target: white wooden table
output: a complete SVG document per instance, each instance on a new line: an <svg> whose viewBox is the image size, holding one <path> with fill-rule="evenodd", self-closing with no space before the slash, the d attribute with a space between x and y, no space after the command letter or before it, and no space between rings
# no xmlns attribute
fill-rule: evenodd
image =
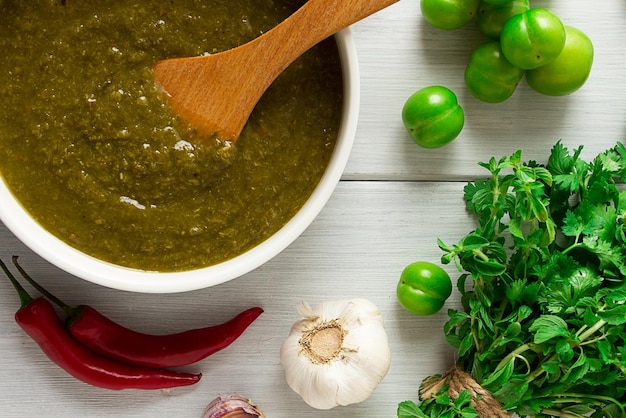
<svg viewBox="0 0 626 418"><path fill-rule="evenodd" d="M397 402L417 398L417 387L424 376L443 371L455 361L454 351L444 342L442 326L446 318L445 310L429 318L418 318L404 311L396 302L395 286L403 266L415 260L440 260L436 237L452 243L476 225L464 209L461 191L466 181L485 174L475 163L523 149L525 158L544 162L552 145L560 138L570 148L583 144L588 158L626 138L626 2L615 0L573 0L565 1L531 0L532 6L552 8L566 23L586 31L595 44L596 54L592 75L584 88L568 98L541 97L522 82L514 97L501 105L478 103L463 86L463 71L471 49L482 41L474 26L450 33L431 28L420 16L418 0L403 0L392 6L352 27L359 54L362 82L362 105L356 142L345 174L333 197L312 226L284 252L260 268L234 281L199 291L170 295L136 294L104 288L73 277L43 261L0 225L0 257L8 261L16 253L25 267L46 286L71 304L88 303L124 325L148 332L172 332L219 322L252 305L261 305L266 311L233 346L184 370L201 371L205 376L197 386L168 392L110 391L94 388L74 380L50 362L12 320L19 303L9 281L0 279L0 417L199 417L205 405L220 393L238 392L253 399L272 418L309 417L395 417ZM312 410L287 386L279 359L279 348L297 317L295 307L302 298L314 305L327 299L365 297L375 302L384 315L392 353L392 368L373 396L362 404L326 411ZM458 139L440 150L419 149L404 132L399 113L406 98L418 88L440 83L455 90L466 112L466 126ZM446 306L456 306L459 302L455 293Z"/></svg>

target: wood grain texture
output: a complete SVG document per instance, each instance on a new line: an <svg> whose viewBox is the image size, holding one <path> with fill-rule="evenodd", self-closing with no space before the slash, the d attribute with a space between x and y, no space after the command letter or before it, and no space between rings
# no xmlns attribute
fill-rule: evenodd
<svg viewBox="0 0 626 418"><path fill-rule="evenodd" d="M0 257L6 261L14 254L20 255L23 266L46 286L70 303L88 303L125 325L148 332L172 332L222 321L251 305L260 305L267 311L229 348L185 370L204 372L204 379L195 387L163 392L111 392L89 387L71 378L48 361L12 320L19 303L8 281L0 279L0 417L199 417L205 405L219 393L238 392L255 400L271 418L393 418L398 401L416 398L419 383L426 375L442 372L455 361L454 351L445 343L441 329L446 313L420 319L404 311L395 300L395 285L403 266L417 259L437 261L441 254L435 239L454 242L476 225L463 208L462 189L466 179L484 175L475 162L524 148L526 157L543 160L555 140L562 139L570 147L585 143L587 157L624 140L626 125L626 49L622 46L626 35L626 3L616 0L603 0L601 5L587 1L531 1L534 6L550 6L568 23L587 32L596 46L595 66L587 85L572 96L560 98L541 97L522 84L511 100L499 105L482 104L470 97L462 86L462 72L471 47L482 40L471 26L458 32L442 32L429 27L420 17L418 0L403 0L352 27L359 54L362 80L362 107L356 144L342 182L318 218L299 239L273 260L243 277L209 289L172 295L126 293L97 286L66 274L29 251L9 232L0 225ZM382 310L391 345L392 365L388 375L371 398L361 404L322 412L309 408L287 387L277 351L297 316L295 307L303 298L313 304L324 300L366 296ZM399 117L402 103L415 89L430 84L444 84L456 90L467 113L467 127L456 141L441 150L424 150L415 146L404 132ZM446 306L458 306L459 301L455 293Z"/></svg>

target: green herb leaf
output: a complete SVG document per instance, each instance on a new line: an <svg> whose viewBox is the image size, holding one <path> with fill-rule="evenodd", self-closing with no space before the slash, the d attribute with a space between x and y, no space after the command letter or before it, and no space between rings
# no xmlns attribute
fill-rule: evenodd
<svg viewBox="0 0 626 418"><path fill-rule="evenodd" d="M534 334L534 343L539 344L543 343L551 339L559 337L568 337L569 333L567 323L560 317L552 315L543 315L533 321L532 325L529 327L529 331Z"/></svg>
<svg viewBox="0 0 626 418"><path fill-rule="evenodd" d="M428 418L430 417L420 410L415 402L411 401L405 401L398 404L397 415L398 418Z"/></svg>

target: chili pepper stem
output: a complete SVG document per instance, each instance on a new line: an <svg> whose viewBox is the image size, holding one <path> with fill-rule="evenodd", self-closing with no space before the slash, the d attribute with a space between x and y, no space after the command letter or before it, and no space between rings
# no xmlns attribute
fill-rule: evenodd
<svg viewBox="0 0 626 418"><path fill-rule="evenodd" d="M26 306L34 300L28 293L24 288L16 279L13 274L9 271L5 263L0 259L0 266L7 276L11 282L18 294L20 299L21 307L22 308Z"/></svg>
<svg viewBox="0 0 626 418"><path fill-rule="evenodd" d="M71 316L76 312L76 308L65 303L46 289L32 278L21 266L18 262L18 256L13 256L12 259L13 263L16 267L23 278L27 281L39 292L61 308L65 313Z"/></svg>

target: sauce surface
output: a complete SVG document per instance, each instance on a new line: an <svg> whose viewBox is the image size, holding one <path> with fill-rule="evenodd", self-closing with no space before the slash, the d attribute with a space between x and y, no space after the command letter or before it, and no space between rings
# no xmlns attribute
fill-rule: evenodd
<svg viewBox="0 0 626 418"><path fill-rule="evenodd" d="M235 147L214 138L197 138L194 131L172 114L154 82L152 67L158 59L214 53L245 43L273 27L298 8L297 1L249 0L143 0L123 1L46 0L42 1L0 0L0 49L5 53L0 65L0 173L12 192L39 223L56 236L85 253L116 264L145 270L176 271L199 268L225 261L259 244L285 224L302 206L321 178L335 145L341 113L341 70L335 42L330 38L309 51L283 72L259 102Z"/></svg>

